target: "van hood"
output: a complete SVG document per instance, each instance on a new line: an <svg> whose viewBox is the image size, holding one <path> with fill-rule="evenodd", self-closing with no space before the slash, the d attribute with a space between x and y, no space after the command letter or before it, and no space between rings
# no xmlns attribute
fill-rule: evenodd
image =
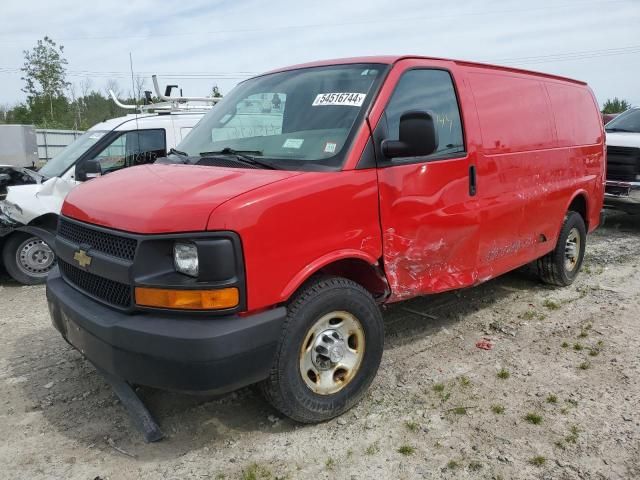
<svg viewBox="0 0 640 480"><path fill-rule="evenodd" d="M297 172L274 170L243 169L188 165L168 165L154 164L128 168L87 182L73 190L67 197L62 209L62 214L81 221L129 232L145 234L189 232L204 231L213 210L224 202L254 189L302 174Z"/></svg>
<svg viewBox="0 0 640 480"><path fill-rule="evenodd" d="M633 147L640 148L640 133L630 132L606 132L606 143L608 146L629 147Z"/></svg>
<svg viewBox="0 0 640 480"><path fill-rule="evenodd" d="M8 187L5 202L4 213L13 221L23 224L27 224L36 218L49 213L53 213L57 215L60 211L65 197L74 186L73 181L58 177L53 177L41 183L32 184L16 185Z"/></svg>

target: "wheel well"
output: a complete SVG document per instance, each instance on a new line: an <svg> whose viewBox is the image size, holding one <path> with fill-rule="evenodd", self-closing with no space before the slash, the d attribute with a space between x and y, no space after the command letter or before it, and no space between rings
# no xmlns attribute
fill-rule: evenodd
<svg viewBox="0 0 640 480"><path fill-rule="evenodd" d="M29 224L31 226L35 226L39 227L44 228L53 232L56 232L58 223L59 216L54 213L47 213L32 220Z"/></svg>
<svg viewBox="0 0 640 480"><path fill-rule="evenodd" d="M588 232L588 218L587 201L584 195L580 194L574 198L569 206L568 211L574 211L579 213L582 217Z"/></svg>
<svg viewBox="0 0 640 480"><path fill-rule="evenodd" d="M386 278L380 269L376 266L370 264L363 260L350 258L352 259L342 259L329 264L321 268L316 274L322 274L338 276L351 280L359 284L371 293L376 300L382 300L387 297L390 291Z"/></svg>

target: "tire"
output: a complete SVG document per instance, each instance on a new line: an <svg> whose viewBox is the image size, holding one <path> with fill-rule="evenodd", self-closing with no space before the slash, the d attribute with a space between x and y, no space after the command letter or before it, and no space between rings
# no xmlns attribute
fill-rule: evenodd
<svg viewBox="0 0 640 480"><path fill-rule="evenodd" d="M45 282L48 274L56 263L55 255L52 250L43 240L36 236L27 233L17 232L9 236L6 240L2 252L2 259L7 273L16 281L22 284L29 285L41 284Z"/></svg>
<svg viewBox="0 0 640 480"><path fill-rule="evenodd" d="M291 299L278 348L269 377L261 385L261 390L268 401L283 414L301 423L313 423L322 422L340 415L355 405L365 393L375 377L381 360L384 344L384 333L382 317L378 307L370 293L353 281L337 277L318 277L309 282ZM327 353L324 357L319 351Z"/></svg>
<svg viewBox="0 0 640 480"><path fill-rule="evenodd" d="M578 213L570 210L565 217L558 239L555 249L546 255L537 260L538 273L543 282L551 285L560 286L567 286L572 284L580 270L584 256L586 244L586 227L582 216ZM568 244L574 244L578 250L571 252L572 260L569 259L570 251L574 248Z"/></svg>

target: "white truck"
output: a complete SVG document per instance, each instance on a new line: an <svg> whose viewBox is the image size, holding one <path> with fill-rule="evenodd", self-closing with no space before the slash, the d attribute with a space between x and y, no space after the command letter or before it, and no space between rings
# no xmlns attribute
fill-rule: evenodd
<svg viewBox="0 0 640 480"><path fill-rule="evenodd" d="M9 186L4 200L0 202L0 243L2 262L8 274L21 284L36 284L44 282L49 272L55 265L55 256L47 241L51 242L57 226L58 216L65 198L69 191L79 184L92 178L131 166L152 163L158 158L165 157L186 135L212 106L216 99L187 97L169 97L170 91L161 96L154 78L158 95L164 102L139 107L122 104L112 95L117 104L124 108L139 108L142 112L108 120L94 126L77 139L35 173L33 183Z"/></svg>
<svg viewBox="0 0 640 480"><path fill-rule="evenodd" d="M632 214L640 214L640 107L629 109L606 124L607 164L607 174L605 192L605 206L628 212Z"/></svg>

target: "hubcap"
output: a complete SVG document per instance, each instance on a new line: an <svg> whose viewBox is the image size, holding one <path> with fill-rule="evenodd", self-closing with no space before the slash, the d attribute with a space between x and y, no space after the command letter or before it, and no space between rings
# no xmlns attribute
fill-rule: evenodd
<svg viewBox="0 0 640 480"><path fill-rule="evenodd" d="M336 393L345 387L355 376L361 364L364 355L365 345L364 331L360 322L355 316L345 311L335 311L321 317L309 330L301 346L299 367L302 378L306 385L315 393L325 395Z"/></svg>
<svg viewBox="0 0 640 480"><path fill-rule="evenodd" d="M576 228L572 228L568 234L565 246L565 268L568 272L572 272L576 268L580 255L581 244L580 243L580 233Z"/></svg>
<svg viewBox="0 0 640 480"><path fill-rule="evenodd" d="M35 277L45 277L55 264L55 256L52 250L44 241L37 237L31 237L24 241L18 248L16 252L16 262L19 269L27 275Z"/></svg>

